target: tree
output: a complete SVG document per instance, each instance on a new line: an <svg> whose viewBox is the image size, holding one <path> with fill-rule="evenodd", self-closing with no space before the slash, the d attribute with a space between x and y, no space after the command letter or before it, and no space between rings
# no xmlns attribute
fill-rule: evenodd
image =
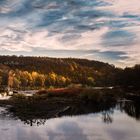
<svg viewBox="0 0 140 140"><path fill-rule="evenodd" d="M2 76L0 76L0 85L2 85Z"/></svg>
<svg viewBox="0 0 140 140"><path fill-rule="evenodd" d="M14 75L15 75L13 70L10 70L8 74L8 87L12 88L14 83Z"/></svg>
<svg viewBox="0 0 140 140"><path fill-rule="evenodd" d="M30 73L29 75L28 71L20 71L20 77L21 85L22 87L26 87L30 85Z"/></svg>
<svg viewBox="0 0 140 140"><path fill-rule="evenodd" d="M12 88L19 88L20 86L20 80L18 78L14 77L13 79L13 83Z"/></svg>
<svg viewBox="0 0 140 140"><path fill-rule="evenodd" d="M34 71L33 71L31 75L32 77L33 83L32 81L34 87L35 85L36 87L36 83L35 83L38 76L38 73Z"/></svg>
<svg viewBox="0 0 140 140"><path fill-rule="evenodd" d="M65 86L66 84L66 78L63 76L59 75L58 77L57 75L57 85L60 86Z"/></svg>
<svg viewBox="0 0 140 140"><path fill-rule="evenodd" d="M95 85L95 81L93 77L88 77L87 80L87 84L91 86L94 86Z"/></svg>
<svg viewBox="0 0 140 140"><path fill-rule="evenodd" d="M35 80L35 86L40 87L44 87L45 85L45 76L42 74L38 74Z"/></svg>
<svg viewBox="0 0 140 140"><path fill-rule="evenodd" d="M48 74L48 77L49 85L55 86L57 77L57 74L53 72L52 72Z"/></svg>

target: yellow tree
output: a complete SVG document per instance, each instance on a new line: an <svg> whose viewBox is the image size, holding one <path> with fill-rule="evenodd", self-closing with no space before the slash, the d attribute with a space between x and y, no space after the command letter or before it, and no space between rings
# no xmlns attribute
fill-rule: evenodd
<svg viewBox="0 0 140 140"><path fill-rule="evenodd" d="M52 73L49 73L48 78L50 85L54 86L56 84L57 74L53 73L55 72L50 72Z"/></svg>
<svg viewBox="0 0 140 140"><path fill-rule="evenodd" d="M14 79L14 75L15 75L13 70L10 70L8 74L8 87L12 88L13 86Z"/></svg>

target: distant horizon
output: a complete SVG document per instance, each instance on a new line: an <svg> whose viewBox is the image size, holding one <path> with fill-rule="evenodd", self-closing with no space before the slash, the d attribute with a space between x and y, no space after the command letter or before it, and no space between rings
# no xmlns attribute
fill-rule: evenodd
<svg viewBox="0 0 140 140"><path fill-rule="evenodd" d="M43 56L31 55L19 55L21 54L17 55L13 54L14 55L1 55L0 53L0 56L6 56L4 57L8 56L13 57L11 56L20 57L39 57L37 58L42 57L48 58L52 59L50 58L54 59L52 58L57 59L79 59L84 60L95 61L107 64L112 65L117 68L122 68L122 69L127 68L131 67L130 68L135 66L136 65L140 65L140 63L135 64L131 66L126 66L122 67L124 66L120 67L122 66L117 66L113 64L106 61L102 61L95 59L82 58L70 57L57 57L47 56L41 55Z"/></svg>

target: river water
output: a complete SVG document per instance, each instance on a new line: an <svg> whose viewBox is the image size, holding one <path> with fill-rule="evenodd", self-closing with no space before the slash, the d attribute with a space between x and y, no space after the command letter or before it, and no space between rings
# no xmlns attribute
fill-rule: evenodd
<svg viewBox="0 0 140 140"><path fill-rule="evenodd" d="M30 119L22 121L17 117L13 117L8 113L4 107L0 107L0 140L140 140L140 110L139 106L135 103L127 102L117 105L116 107L109 110L96 113L92 113L83 115L73 116L65 116L58 118L54 118L46 120L40 120L38 119L34 120L30 120Z"/></svg>

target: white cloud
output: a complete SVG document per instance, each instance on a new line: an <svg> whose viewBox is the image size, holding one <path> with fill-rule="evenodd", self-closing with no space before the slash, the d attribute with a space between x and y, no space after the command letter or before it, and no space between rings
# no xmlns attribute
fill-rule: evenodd
<svg viewBox="0 0 140 140"><path fill-rule="evenodd" d="M106 31L107 33L108 28L104 27L102 28L94 31L90 31L82 33L80 38L79 36L79 38L75 40L75 39L65 42L60 39L64 36L66 35L62 33L59 33L52 36L49 36L48 34L49 32L47 30L39 31L31 33L25 34L24 38L24 42L31 45L33 47L37 47L37 46L41 48L49 49L60 50L88 50L92 49L97 50L95 49L100 49L100 46L103 49L99 44L101 43L101 37Z"/></svg>
<svg viewBox="0 0 140 140"><path fill-rule="evenodd" d="M20 51L28 52L32 52L33 49L38 48L42 50L80 50L84 51L91 50L97 50L100 52L109 51L113 51L115 52L120 51L124 53L128 58L121 60L110 60L110 62L119 65L132 65L136 63L140 63L140 39L140 20L136 17L132 18L128 16L121 16L125 14L136 15L140 15L140 0L102 0L111 4L99 6L81 6L80 9L74 9L70 4L69 9L65 10L68 11L61 16L61 11L63 13L68 4L67 2L60 5L55 1L48 4L44 3L37 7L36 5L28 0L18 1L20 0L5 0L5 3L1 6L0 4L0 14L3 14L0 17L0 50L7 50L13 52L22 52ZM109 32L114 30L122 30L134 35L133 42L128 45L130 46L123 46L123 44L118 45L114 46L105 46L103 43L103 36ZM88 10L90 11L81 17L82 16L76 16L76 14ZM90 53L80 57L93 58L92 53ZM94 55L95 58L101 61L105 59L98 55ZM29 12L26 8L28 8L24 5L29 3ZM19 10L22 16L16 16L19 14L15 12ZM96 13L92 15L92 9L95 13L97 10L97 18ZM24 16L26 9L28 14ZM47 26L47 19L50 24ZM123 35L121 40L125 39L125 34L123 39ZM48 10L52 9L50 13L49 14ZM115 15L110 17L111 13ZM43 17L47 17L44 21ZM60 14L57 14L57 11L60 12ZM113 42L113 36L111 41ZM107 14L102 14L105 12ZM117 39L115 43L117 44ZM76 35L76 37L73 36Z"/></svg>
<svg viewBox="0 0 140 140"><path fill-rule="evenodd" d="M138 14L139 16L140 10L140 1L138 0L103 0L105 1L109 3L110 3L110 5L102 7L98 7L98 9L113 11L116 13L121 15L125 13L136 14Z"/></svg>

